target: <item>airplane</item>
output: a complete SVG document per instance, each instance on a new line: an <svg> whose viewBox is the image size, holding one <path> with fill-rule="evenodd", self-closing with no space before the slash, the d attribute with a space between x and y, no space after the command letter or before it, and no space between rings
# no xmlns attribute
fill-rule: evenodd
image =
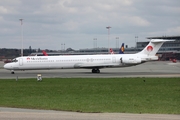
<svg viewBox="0 0 180 120"><path fill-rule="evenodd" d="M110 48L110 54L114 54L114 50L113 52L112 48Z"/></svg>
<svg viewBox="0 0 180 120"><path fill-rule="evenodd" d="M40 70L59 69L79 69L77 68L86 69L92 69L92 73L100 73L100 69L105 68L112 68L125 67L129 67L141 64L150 61L158 60L158 56L155 55L164 42L169 41L175 41L173 40L172 40L152 39L146 47L141 51L137 53L133 54L116 54L96 55L79 55L59 56L30 56L18 57L14 59L11 63L4 64L4 68L8 70L11 70L11 74L14 74L14 71L19 70Z"/></svg>
<svg viewBox="0 0 180 120"><path fill-rule="evenodd" d="M119 54L124 54L124 43L122 43L122 45L119 51Z"/></svg>
<svg viewBox="0 0 180 120"><path fill-rule="evenodd" d="M45 50L42 50L42 52L44 56L48 56L48 55Z"/></svg>
<svg viewBox="0 0 180 120"><path fill-rule="evenodd" d="M121 48L119 50L119 54L124 54L124 43L122 43ZM113 54L114 54L114 50L113 52L112 48L110 48L110 53Z"/></svg>

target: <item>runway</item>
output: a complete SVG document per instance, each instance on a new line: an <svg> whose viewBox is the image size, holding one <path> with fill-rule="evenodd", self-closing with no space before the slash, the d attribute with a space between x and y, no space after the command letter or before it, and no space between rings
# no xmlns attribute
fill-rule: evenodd
<svg viewBox="0 0 180 120"><path fill-rule="evenodd" d="M36 78L37 76L37 74L41 74L43 78L58 78L56 77L65 78L99 78L118 77L180 77L180 63L173 63L169 61L167 62L158 61L154 62L149 62L139 65L131 67L123 68L110 68L100 69L101 71L102 72L98 74L96 73L91 73L91 69L66 69L46 70L40 70L20 71L15 71L15 74L11 74L9 70L2 69L3 64L1 62L0 73L0 78L4 78L9 79L9 78L13 79L20 78Z"/></svg>
<svg viewBox="0 0 180 120"><path fill-rule="evenodd" d="M180 77L180 64L178 63L173 63L169 61L167 62L158 61L154 62L148 62L141 65L125 68L115 68L101 69L101 73L97 74L98 73L91 73L91 69L70 69L48 70L43 70L21 71L15 71L15 74L11 74L10 71L3 69L2 66L4 65L1 61L0 66L0 79L15 79L18 77L19 79L30 78L36 78L37 74L41 74L43 78L53 78L57 77L66 78L97 78L124 77ZM48 119L55 120L88 120L119 120L117 119L124 120L175 120L179 120L180 116L180 115L175 115L153 114L137 114L115 113L87 113L67 112L63 111L43 110L34 110L26 109L8 108L0 107L0 119L7 120L11 119L16 120L25 120L23 119L30 120L50 120Z"/></svg>
<svg viewBox="0 0 180 120"><path fill-rule="evenodd" d="M156 114L138 114L120 113L86 113L68 112L59 111L47 110L32 110L26 109L8 108L4 108L0 107L0 119L5 120L179 120L180 116L180 115L174 115Z"/></svg>

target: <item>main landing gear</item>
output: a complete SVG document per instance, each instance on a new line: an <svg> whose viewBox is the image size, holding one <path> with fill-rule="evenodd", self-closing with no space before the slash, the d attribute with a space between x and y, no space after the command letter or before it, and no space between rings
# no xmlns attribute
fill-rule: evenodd
<svg viewBox="0 0 180 120"><path fill-rule="evenodd" d="M14 74L15 73L14 70L11 70L11 74Z"/></svg>
<svg viewBox="0 0 180 120"><path fill-rule="evenodd" d="M97 68L93 68L92 71L92 73L100 73L100 70Z"/></svg>

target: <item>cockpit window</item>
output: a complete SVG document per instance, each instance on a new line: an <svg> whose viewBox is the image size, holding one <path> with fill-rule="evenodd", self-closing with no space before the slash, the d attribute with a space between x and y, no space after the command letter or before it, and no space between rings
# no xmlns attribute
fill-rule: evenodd
<svg viewBox="0 0 180 120"><path fill-rule="evenodd" d="M18 62L18 60L17 59L13 59L12 62Z"/></svg>

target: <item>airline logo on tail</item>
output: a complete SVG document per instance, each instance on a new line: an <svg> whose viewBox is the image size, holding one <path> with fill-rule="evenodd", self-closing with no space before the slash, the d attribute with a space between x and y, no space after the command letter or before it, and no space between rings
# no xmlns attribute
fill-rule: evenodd
<svg viewBox="0 0 180 120"><path fill-rule="evenodd" d="M154 49L153 48L152 46L148 46L147 49L148 52L150 52Z"/></svg>
<svg viewBox="0 0 180 120"><path fill-rule="evenodd" d="M122 45L119 51L119 54L124 54L124 43L122 43Z"/></svg>

